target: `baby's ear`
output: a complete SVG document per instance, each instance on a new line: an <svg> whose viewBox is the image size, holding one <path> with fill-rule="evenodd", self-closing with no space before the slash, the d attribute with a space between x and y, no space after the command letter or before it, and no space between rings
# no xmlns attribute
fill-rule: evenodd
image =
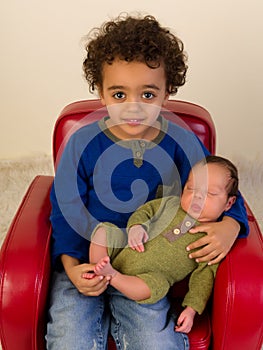
<svg viewBox="0 0 263 350"><path fill-rule="evenodd" d="M229 210L235 202L236 200L236 196L232 196L228 198L226 206L225 211Z"/></svg>

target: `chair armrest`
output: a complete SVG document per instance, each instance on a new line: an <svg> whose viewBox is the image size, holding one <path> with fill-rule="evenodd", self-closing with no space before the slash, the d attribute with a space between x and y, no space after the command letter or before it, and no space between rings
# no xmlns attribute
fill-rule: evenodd
<svg viewBox="0 0 263 350"><path fill-rule="evenodd" d="M263 244L262 235L256 220L247 204L246 204L249 221L250 232L247 238L243 238L237 239L233 247L226 257L219 266L215 281L213 299L212 325L213 341L213 350L225 350L234 349L245 350L250 349L257 350L261 349L263 333L263 292L262 272L263 270Z"/></svg>
<svg viewBox="0 0 263 350"><path fill-rule="evenodd" d="M3 349L16 350L18 345L20 350L45 349L44 338L46 323L46 302L48 291L50 272L50 251L49 247L51 228L49 220L50 210L50 203L49 196L51 185L53 180L53 176L37 176L32 182L13 220L2 247L0 257L0 333ZM41 345L38 343L40 338Z"/></svg>

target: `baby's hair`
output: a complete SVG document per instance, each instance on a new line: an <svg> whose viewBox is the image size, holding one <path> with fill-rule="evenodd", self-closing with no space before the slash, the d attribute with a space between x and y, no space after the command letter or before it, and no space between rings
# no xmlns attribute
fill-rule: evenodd
<svg viewBox="0 0 263 350"><path fill-rule="evenodd" d="M227 185L226 190L227 188L228 197L235 196L239 195L238 194L239 179L238 178L238 171L235 165L229 160L220 156L210 155L208 155L203 159L198 163L200 163L204 165L206 164L213 163L217 164L221 166L226 169L229 173L230 179Z"/></svg>
<svg viewBox="0 0 263 350"><path fill-rule="evenodd" d="M185 79L187 68L186 62L187 58L182 41L173 34L167 28L161 27L158 21L152 16L148 15L143 17L139 15L136 18L127 14L122 14L115 19L106 22L99 28L94 28L88 35L86 46L85 46L87 53L83 63L83 68L85 77L89 85L91 93L96 89L102 89L103 79L103 66L105 63L110 64L116 59L124 60L128 62L137 61L145 63L149 68L156 69L163 63L166 76L166 89L169 94L176 94L179 87L185 84Z"/></svg>

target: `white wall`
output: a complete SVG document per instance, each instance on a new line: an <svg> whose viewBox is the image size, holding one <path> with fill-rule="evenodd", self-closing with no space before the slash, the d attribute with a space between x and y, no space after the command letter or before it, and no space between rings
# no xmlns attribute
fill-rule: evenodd
<svg viewBox="0 0 263 350"><path fill-rule="evenodd" d="M212 113L218 131L218 153L234 158L241 156L250 159L263 158L261 150L263 127L263 71L262 67L263 59L263 26L262 22L263 4L261 0L240 1L236 0L183 0L164 0L157 2L150 0L124 0L120 2L107 0L86 1L82 0L69 1L61 0L12 0L1 3L0 18L1 51L0 60L0 87L1 91L0 158L5 159L44 153L50 155L52 130L57 115L66 104L76 100L90 98L87 85L83 78L81 69L84 52L82 38L89 30L123 11L139 11L156 16L162 24L171 28L184 41L189 57L189 69L187 83L178 93L177 98L191 101L203 105Z"/></svg>

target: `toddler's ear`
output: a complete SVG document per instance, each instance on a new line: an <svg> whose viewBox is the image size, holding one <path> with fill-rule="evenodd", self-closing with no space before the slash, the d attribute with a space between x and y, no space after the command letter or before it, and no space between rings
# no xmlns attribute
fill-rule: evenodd
<svg viewBox="0 0 263 350"><path fill-rule="evenodd" d="M99 96L102 104L104 107L106 105L105 100L104 98L102 89L98 89Z"/></svg>
<svg viewBox="0 0 263 350"><path fill-rule="evenodd" d="M170 95L167 91L164 99L164 100L162 104L162 107L165 107L169 98Z"/></svg>
<svg viewBox="0 0 263 350"><path fill-rule="evenodd" d="M100 97L102 105L105 106L106 106L106 103L103 97Z"/></svg>

